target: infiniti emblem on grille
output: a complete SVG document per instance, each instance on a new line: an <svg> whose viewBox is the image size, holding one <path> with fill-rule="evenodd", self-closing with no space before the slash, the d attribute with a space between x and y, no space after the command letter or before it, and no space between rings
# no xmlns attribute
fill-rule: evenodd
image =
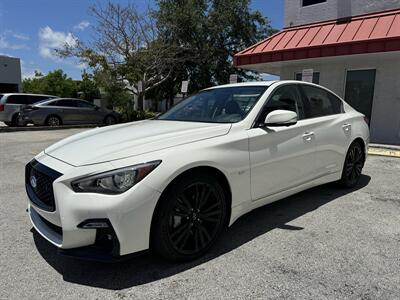
<svg viewBox="0 0 400 300"><path fill-rule="evenodd" d="M37 186L37 180L35 176L33 174L30 178L30 183L33 188L36 188Z"/></svg>

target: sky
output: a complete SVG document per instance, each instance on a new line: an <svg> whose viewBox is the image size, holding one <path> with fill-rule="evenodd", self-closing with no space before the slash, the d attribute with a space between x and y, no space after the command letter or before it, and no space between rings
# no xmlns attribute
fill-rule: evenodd
<svg viewBox="0 0 400 300"><path fill-rule="evenodd" d="M80 79L82 71L87 67L75 59L60 59L54 55L53 49L62 46L65 42L73 44L74 36L83 41L90 41L92 35L91 26L95 21L88 13L88 8L94 4L106 3L106 0L0 0L0 54L20 58L23 78L33 77L35 69L45 74L56 69L63 69L72 79ZM283 25L283 0L252 0L251 8L258 10L269 19L274 28L281 29ZM140 10L155 3L151 0L131 0ZM115 0L113 2L125 3L130 0Z"/></svg>

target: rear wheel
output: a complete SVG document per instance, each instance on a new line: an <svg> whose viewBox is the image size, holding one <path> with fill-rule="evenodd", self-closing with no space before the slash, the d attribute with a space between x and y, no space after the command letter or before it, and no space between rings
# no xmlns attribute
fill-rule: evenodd
<svg viewBox="0 0 400 300"><path fill-rule="evenodd" d="M216 179L209 175L202 173L196 173L188 177L180 179L171 186L163 196L155 212L152 227L152 249L165 258L176 261L185 261L194 259L200 256L210 249L221 233L225 225L227 207L225 194L221 186Z"/></svg>
<svg viewBox="0 0 400 300"><path fill-rule="evenodd" d="M45 124L48 126L53 127L60 126L62 123L61 119L57 116L49 116L46 120Z"/></svg>
<svg viewBox="0 0 400 300"><path fill-rule="evenodd" d="M343 186L348 188L352 188L356 186L361 176L362 169L364 165L364 161L365 157L362 147L359 142L353 142L349 148L345 161L342 173L342 176L340 181Z"/></svg>

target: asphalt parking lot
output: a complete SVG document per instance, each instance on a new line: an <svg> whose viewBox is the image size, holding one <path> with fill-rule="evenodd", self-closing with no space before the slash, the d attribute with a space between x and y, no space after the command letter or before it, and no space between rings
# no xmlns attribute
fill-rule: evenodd
<svg viewBox="0 0 400 300"><path fill-rule="evenodd" d="M251 212L240 219L232 226L212 251L205 258L186 264L171 264L149 254L119 264L105 264L81 261L58 256L55 249L34 232L26 214L26 198L24 188L24 165L36 154L59 139L83 130L81 129L47 131L0 133L0 299L110 299L195 298L212 299L230 298L329 299L400 299L400 158L369 156L359 187L352 190L344 190L332 184L312 189Z"/></svg>

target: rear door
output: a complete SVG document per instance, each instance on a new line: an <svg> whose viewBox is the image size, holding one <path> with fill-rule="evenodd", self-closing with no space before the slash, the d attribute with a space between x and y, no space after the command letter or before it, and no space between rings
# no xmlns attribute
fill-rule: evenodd
<svg viewBox="0 0 400 300"><path fill-rule="evenodd" d="M271 94L259 117L259 122L262 122L269 113L275 110L280 109L295 111L298 115L298 121L295 125L284 127L262 127L256 126L248 131L251 171L252 200L257 200L303 184L315 178L314 170L315 158L315 140L311 130L313 127L312 120L305 120L305 107L297 86L294 84L280 86Z"/></svg>
<svg viewBox="0 0 400 300"><path fill-rule="evenodd" d="M343 102L336 96L330 92L320 87L303 84L300 87L302 91L305 103L307 107L307 119L312 120L312 128L309 129L314 133L316 145L315 161L316 175L321 176L327 175L338 172L341 172L345 154L351 138L351 124L348 123L346 115L343 110Z"/></svg>
<svg viewBox="0 0 400 300"><path fill-rule="evenodd" d="M16 115L20 112L21 106L29 104L29 95L24 95L19 94L15 95L9 95L6 99L4 105L4 113L6 120L7 121L11 122L13 117L18 116Z"/></svg>

